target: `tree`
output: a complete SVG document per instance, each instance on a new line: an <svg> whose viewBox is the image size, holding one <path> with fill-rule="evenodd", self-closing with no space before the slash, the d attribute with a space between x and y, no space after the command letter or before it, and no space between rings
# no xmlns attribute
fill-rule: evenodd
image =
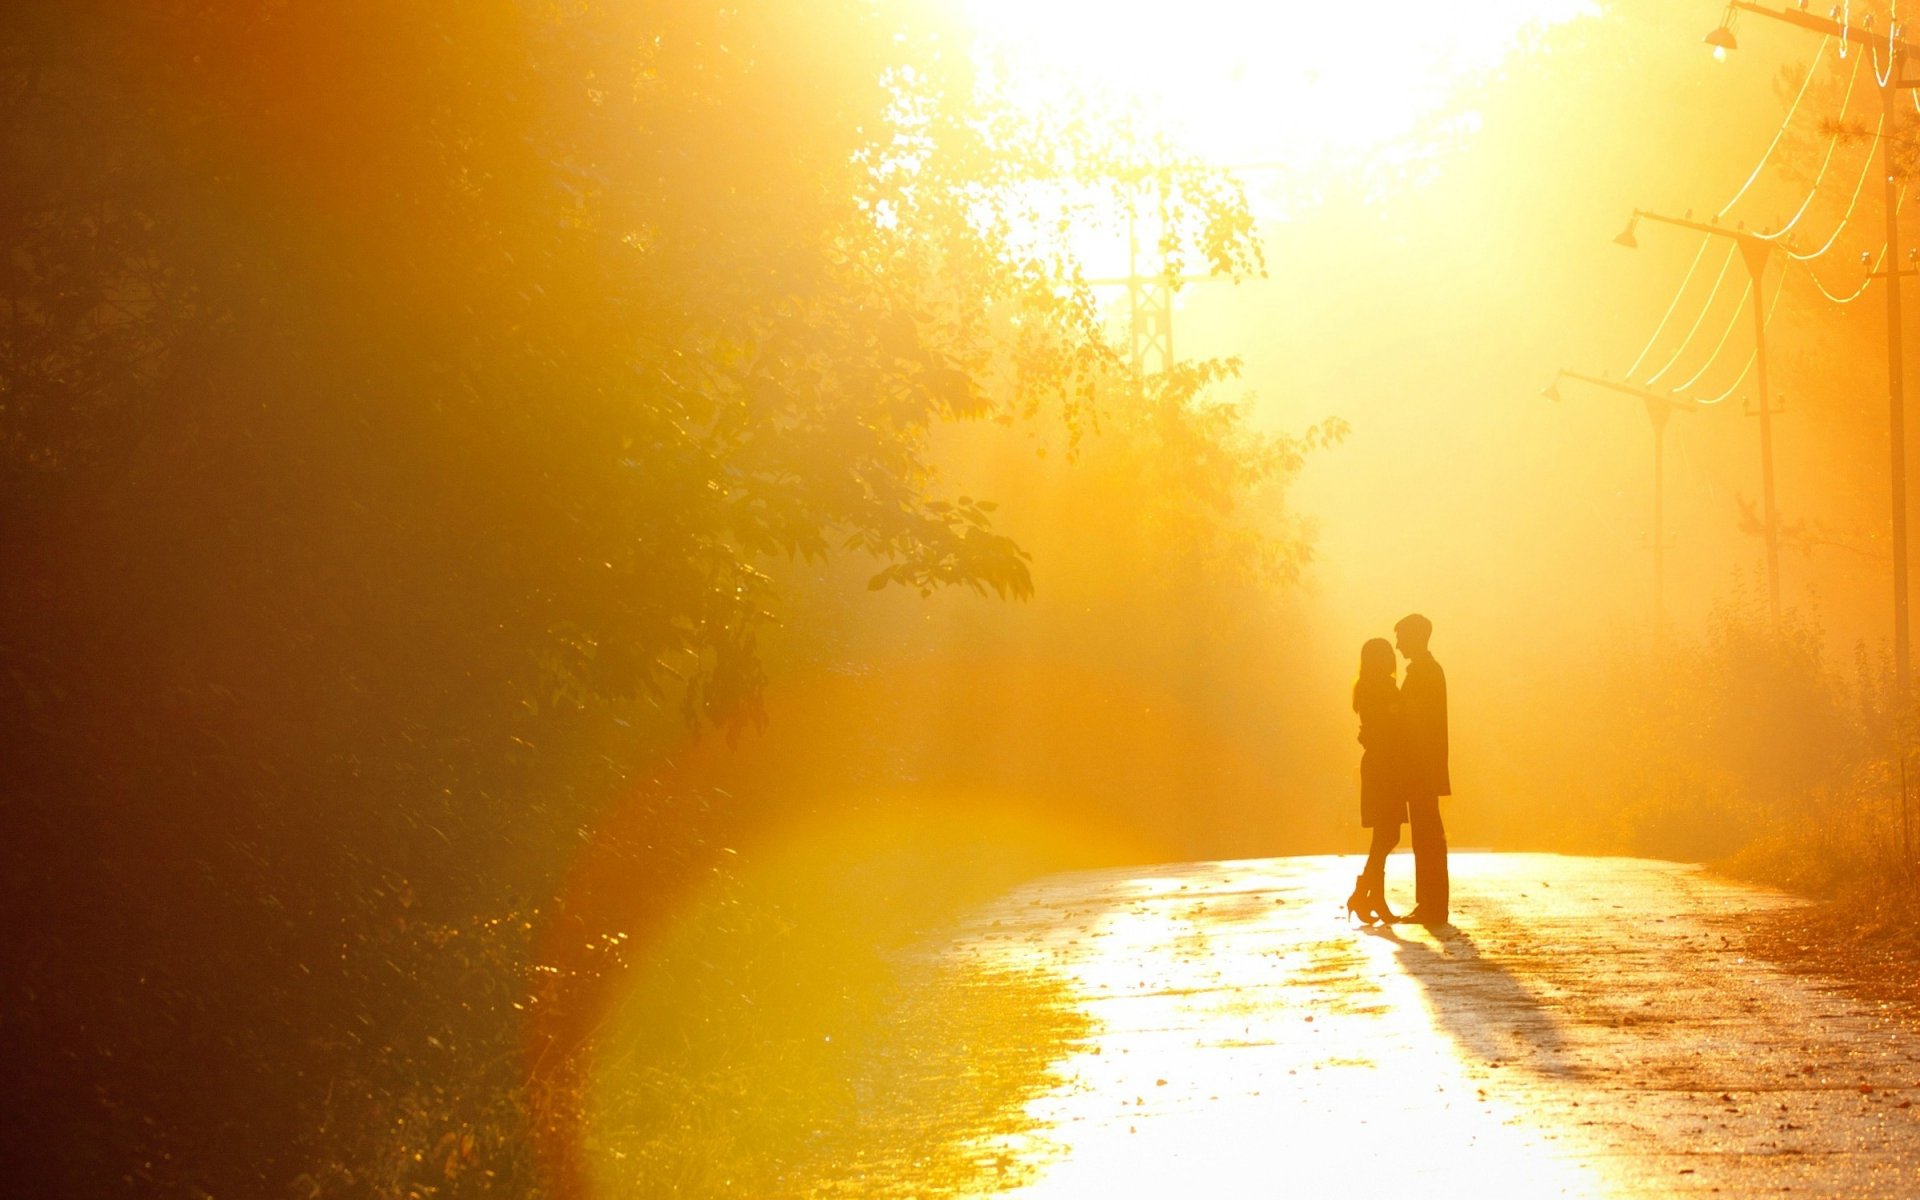
<svg viewBox="0 0 1920 1200"><path fill-rule="evenodd" d="M905 3L539 5L517 2L298 5L166 0L141 6L17 4L0 17L0 129L11 187L0 207L0 521L11 567L0 587L0 659L6 667L9 906L31 934L7 976L10 1047L40 1083L23 1127L46 1131L39 1190L89 1189L122 1173L222 1193L280 1187L321 1080L408 1020L410 959L383 976L367 940L540 887L537 866L504 875L505 847L534 824L561 838L579 815L527 801L544 752L582 712L635 704L692 719L753 720L757 704L756 634L777 610L780 564L852 550L878 559L875 583L1027 594L1029 563L980 503L939 478L926 437L938 422L997 415L1085 422L1122 373L1069 247L1073 220L1150 168L1180 181L1179 247L1225 272L1258 267L1249 218L1230 186L1089 126L1048 129L982 102L957 33ZM1184 425L1195 453L1268 471L1229 420ZM238 1127L258 1152L196 1162L193 1146ZM62 1140L59 1130L88 1130L109 1155Z"/></svg>

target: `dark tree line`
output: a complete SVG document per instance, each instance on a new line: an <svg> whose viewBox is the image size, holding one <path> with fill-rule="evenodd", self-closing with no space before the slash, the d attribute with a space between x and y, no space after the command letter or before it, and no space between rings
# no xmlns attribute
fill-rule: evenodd
<svg viewBox="0 0 1920 1200"><path fill-rule="evenodd" d="M641 773L646 732L688 721L753 721L762 680L756 638L778 611L781 564L855 551L874 559L875 583L1027 595L1031 564L982 504L939 476L926 439L939 422L979 418L1095 424L1104 396L1132 396L1059 229L1038 239L1025 211L1131 185L1145 152L980 104L958 33L892 3L215 3L26 3L0 11L0 545L0 694L6 730L4 1052L16 1075L6 1111L17 1185L30 1194L272 1195L289 1186L371 1194L428 1186L529 1194L539 1186L524 1155L446 1147L417 1079L444 1056L481 1062L464 1079L517 1079L511 991L444 931L478 919L516 955L525 937L483 914L535 910L566 845L605 794ZM1249 438L1185 382L1143 392L1162 446L1217 493L1291 468L1294 448ZM1176 164L1180 247L1222 272L1257 268L1249 218L1229 187ZM551 766L613 719L636 727L634 756L556 778ZM326 1174L376 1142L423 1152ZM517 1100L490 1136L514 1142Z"/></svg>

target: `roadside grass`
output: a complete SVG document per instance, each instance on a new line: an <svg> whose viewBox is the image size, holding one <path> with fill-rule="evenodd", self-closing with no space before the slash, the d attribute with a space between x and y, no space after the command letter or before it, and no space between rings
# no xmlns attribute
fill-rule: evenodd
<svg viewBox="0 0 1920 1200"><path fill-rule="evenodd" d="M1712 865L1730 877L1779 887L1814 901L1811 906L1774 913L1755 933L1756 947L1789 965L1827 973L1876 998L1920 1001L1920 890L1908 851L1908 837L1920 840L1920 825L1903 829L1899 784L1888 762L1863 763L1839 791L1806 799L1791 815L1776 821L1732 855ZM1920 824L1920 811L1910 817Z"/></svg>
<svg viewBox="0 0 1920 1200"><path fill-rule="evenodd" d="M1025 1105L1057 1084L1053 1065L1090 1032L1088 1018L1066 1001L1062 983L1045 973L994 974L942 954L959 911L1026 873L1022 865L988 844L959 845L942 840L847 847L814 841L764 857L695 898L623 983L596 1041L587 1089L583 1146L598 1197L887 1197L964 1195L1006 1187L1022 1178L1037 1129Z"/></svg>
<svg viewBox="0 0 1920 1200"><path fill-rule="evenodd" d="M1726 874L1780 887L1817 900L1842 903L1863 914L1912 914L1916 897L1909 839L1920 839L1920 828L1903 829L1899 783L1885 761L1870 761L1858 766L1840 788L1803 798L1717 866Z"/></svg>

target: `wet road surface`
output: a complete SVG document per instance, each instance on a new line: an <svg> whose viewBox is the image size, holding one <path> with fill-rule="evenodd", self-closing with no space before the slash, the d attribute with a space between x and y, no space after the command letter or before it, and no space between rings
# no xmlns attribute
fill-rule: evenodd
<svg viewBox="0 0 1920 1200"><path fill-rule="evenodd" d="M949 954L986 969L1053 975L1093 1024L1056 1067L1060 1085L1027 1106L1037 1127L1000 1147L1023 1167L1002 1194L1024 1197L1211 1196L1328 1197L1920 1196L1920 1037L1910 1015L1851 999L1818 980L1789 974L1741 950L1742 924L1793 899L1667 862L1541 855L1455 854L1453 927L1364 930L1340 912L1358 857L1268 859L1073 873L1037 880L974 914ZM1411 907L1410 859L1397 854L1388 867L1394 907Z"/></svg>

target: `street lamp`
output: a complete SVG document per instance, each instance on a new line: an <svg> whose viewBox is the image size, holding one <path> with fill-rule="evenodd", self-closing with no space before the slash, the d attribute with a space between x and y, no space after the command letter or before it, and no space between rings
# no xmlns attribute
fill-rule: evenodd
<svg viewBox="0 0 1920 1200"><path fill-rule="evenodd" d="M1713 48L1713 56L1718 61L1724 61L1728 52L1738 48L1738 44L1730 25L1732 14L1730 10L1723 19L1722 23L1707 34L1703 40L1705 44Z"/></svg>
<svg viewBox="0 0 1920 1200"><path fill-rule="evenodd" d="M1751 275L1749 292L1754 323L1755 363L1759 418L1764 532L1771 614L1777 622L1780 615L1780 590L1778 552L1778 518L1775 500L1771 420L1773 412L1769 391L1766 315L1762 284L1766 263L1774 244L1747 232L1731 230L1685 218L1677 218L1635 208L1625 232L1614 241L1629 248L1638 246L1632 236L1634 224L1641 218L1705 234L1733 239Z"/></svg>
<svg viewBox="0 0 1920 1200"><path fill-rule="evenodd" d="M1699 409L1698 403L1675 398L1632 385L1562 368L1540 395L1555 402L1561 399L1558 383L1564 378L1642 400L1649 419L1653 436L1653 485L1652 536L1654 580L1654 629L1656 638L1662 637L1665 626L1665 531L1664 441L1669 415L1675 411L1693 412Z"/></svg>

